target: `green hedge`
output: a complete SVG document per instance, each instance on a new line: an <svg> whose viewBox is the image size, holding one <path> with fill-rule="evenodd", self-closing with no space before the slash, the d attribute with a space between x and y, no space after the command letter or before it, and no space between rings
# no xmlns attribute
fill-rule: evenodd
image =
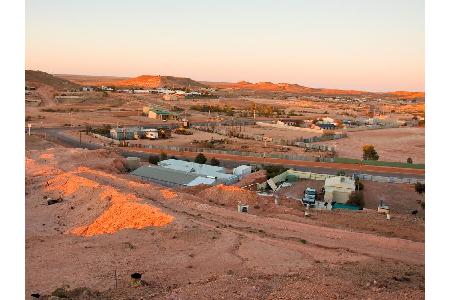
<svg viewBox="0 0 450 300"><path fill-rule="evenodd" d="M425 169L425 164L413 164L398 162L388 162L382 161L366 160L362 160L347 158L336 158L335 157L334 162L339 163L356 164L360 164L361 162L365 165L384 166L393 167L406 168L421 169Z"/></svg>

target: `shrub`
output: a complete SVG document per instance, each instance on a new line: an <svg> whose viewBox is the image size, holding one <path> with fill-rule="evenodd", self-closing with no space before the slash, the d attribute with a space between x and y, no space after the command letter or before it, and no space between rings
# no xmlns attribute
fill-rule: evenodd
<svg viewBox="0 0 450 300"><path fill-rule="evenodd" d="M218 166L220 165L220 161L218 160L214 157L210 160L210 165L214 166Z"/></svg>
<svg viewBox="0 0 450 300"><path fill-rule="evenodd" d="M363 148L363 159L366 160L378 160L379 158L379 156L373 145L364 145Z"/></svg>
<svg viewBox="0 0 450 300"><path fill-rule="evenodd" d="M267 179L273 178L274 177L288 170L287 169L287 168L280 166L276 166L270 165L268 166L263 166L263 169L266 170L267 175Z"/></svg>
<svg viewBox="0 0 450 300"><path fill-rule="evenodd" d="M357 205L361 207L364 207L365 205L364 196L363 198L363 193L360 191L355 191L351 193L348 202L347 200L347 204Z"/></svg>
<svg viewBox="0 0 450 300"><path fill-rule="evenodd" d="M356 190L360 191L364 189L364 184L358 179L356 179L355 182L355 186Z"/></svg>
<svg viewBox="0 0 450 300"><path fill-rule="evenodd" d="M167 154L165 152L161 152L160 155L160 160L162 161L163 160L167 160L168 158Z"/></svg>
<svg viewBox="0 0 450 300"><path fill-rule="evenodd" d="M425 193L425 184L423 184L419 182L418 181L415 185L415 190L418 194L422 194Z"/></svg>
<svg viewBox="0 0 450 300"><path fill-rule="evenodd" d="M149 157L149 163L152 164L156 165L160 160L161 159L157 156L151 155Z"/></svg>
<svg viewBox="0 0 450 300"><path fill-rule="evenodd" d="M206 157L203 153L199 153L195 158L195 163L204 164L207 162L207 158Z"/></svg>
<svg viewBox="0 0 450 300"><path fill-rule="evenodd" d="M410 157L408 157L407 162L408 164L412 164L413 162L412 158Z"/></svg>

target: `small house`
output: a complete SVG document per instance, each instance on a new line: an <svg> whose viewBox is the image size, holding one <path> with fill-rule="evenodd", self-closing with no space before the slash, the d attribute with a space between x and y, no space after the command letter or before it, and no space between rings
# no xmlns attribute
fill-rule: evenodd
<svg viewBox="0 0 450 300"><path fill-rule="evenodd" d="M136 139L136 135L140 135L141 129L137 127L131 127L127 128L114 128L110 130L110 134L111 138L118 140L132 140Z"/></svg>
<svg viewBox="0 0 450 300"><path fill-rule="evenodd" d="M176 114L173 113L169 111L159 108L149 108L148 113L148 117L154 119L165 120L176 119Z"/></svg>

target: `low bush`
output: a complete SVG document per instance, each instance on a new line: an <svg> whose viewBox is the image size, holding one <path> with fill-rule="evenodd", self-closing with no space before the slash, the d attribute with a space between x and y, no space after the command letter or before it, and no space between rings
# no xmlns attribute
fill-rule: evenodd
<svg viewBox="0 0 450 300"><path fill-rule="evenodd" d="M350 196L348 202L347 200L347 204L357 205L362 208L366 205L365 204L363 193L360 191L353 191Z"/></svg>
<svg viewBox="0 0 450 300"><path fill-rule="evenodd" d="M160 160L159 156L150 155L149 158L149 163L152 164L157 165L157 164Z"/></svg>

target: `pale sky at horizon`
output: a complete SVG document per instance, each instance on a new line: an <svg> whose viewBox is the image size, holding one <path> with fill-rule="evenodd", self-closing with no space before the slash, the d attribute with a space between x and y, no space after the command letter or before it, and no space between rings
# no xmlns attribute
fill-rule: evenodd
<svg viewBox="0 0 450 300"><path fill-rule="evenodd" d="M165 75L189 77L195 80L236 82L242 80L254 82L265 81L294 83L314 87L379 91L407 90L412 91L425 91L425 21L423 0L286 0L282 1L256 0L239 1L235 0L220 1L204 0L130 0L126 1L104 0L26 0L26 68L44 71L55 74L75 74L112 76Z"/></svg>

